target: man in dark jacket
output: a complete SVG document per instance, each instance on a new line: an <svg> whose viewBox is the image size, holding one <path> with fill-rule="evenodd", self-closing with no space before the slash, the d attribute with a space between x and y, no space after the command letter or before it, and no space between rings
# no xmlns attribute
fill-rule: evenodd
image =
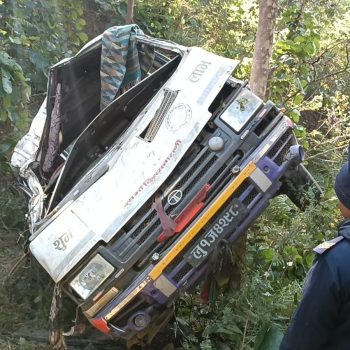
<svg viewBox="0 0 350 350"><path fill-rule="evenodd" d="M338 231L338 237L330 241L322 243L314 249L316 253L316 260L309 272L305 283L303 297L293 316L290 324L280 346L280 350L350 350L350 175L349 160L340 170L335 180L335 189L339 202L339 208L345 220L340 225Z"/></svg>

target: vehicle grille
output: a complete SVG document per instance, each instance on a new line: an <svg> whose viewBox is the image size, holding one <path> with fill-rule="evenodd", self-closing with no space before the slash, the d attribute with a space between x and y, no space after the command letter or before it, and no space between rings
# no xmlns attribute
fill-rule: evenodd
<svg viewBox="0 0 350 350"><path fill-rule="evenodd" d="M289 130L281 136L281 137L272 148L268 153L268 157L272 159L273 161L279 165L281 165L284 159L284 158L288 151L291 145L292 145L293 135Z"/></svg>
<svg viewBox="0 0 350 350"><path fill-rule="evenodd" d="M176 168L161 187L163 194L163 204L165 212L171 217L176 217L206 184L210 184L211 188L206 201L208 204L233 178L232 168L236 165L240 165L243 158L242 152L238 151L225 157L219 157L217 153L211 152L208 148L197 144L194 148L190 148ZM178 237L177 235L170 238L163 243L159 243L157 239L163 230L157 213L152 207L153 197L142 206L122 229L122 234L116 235L117 239L112 244L111 248L116 257L125 265L125 271L132 267L139 271L150 263L152 255L156 252L160 254L168 250ZM234 193L233 198L237 198L250 210L258 202L262 195L261 191L247 178ZM294 140L291 131L287 130L269 151L267 156L279 166L283 163L284 158ZM177 283L190 277L196 270L184 261L182 255L172 263L164 272ZM174 189L182 190L183 195L182 199L177 205L169 205L166 201L166 196Z"/></svg>
<svg viewBox="0 0 350 350"><path fill-rule="evenodd" d="M181 190L183 194L181 202L176 205L170 205L163 199L164 211L171 216L177 216L201 189L206 184L212 184L220 182L220 187L225 185L232 177L231 169L233 165L238 163L241 159L241 153L236 153L230 156L225 161L224 157L218 157L216 153L210 151L207 147L204 147L194 155L185 156L183 161L178 165L173 174L178 174L178 177L170 176L168 180L162 186L164 199L175 188ZM156 212L152 207L152 199L150 199L139 209L133 217L123 228L123 235L117 235L118 238L113 244L112 250L119 260L131 266L131 265L144 260L147 255L157 250L159 252L163 251L168 245L160 244L156 240L163 230L160 221ZM213 186L213 190L209 195L215 195L221 188ZM193 161L187 160L192 156ZM143 254L139 255L142 250Z"/></svg>
<svg viewBox="0 0 350 350"><path fill-rule="evenodd" d="M183 255L181 255L165 270L165 274L176 283L184 289L186 289L186 285L191 283L189 282L191 278L201 266L197 268L192 267L188 262L183 259ZM247 179L246 179L235 192L232 198L238 198L250 211L263 195L256 186ZM293 144L294 137L292 133L289 129L276 143L267 154L268 157L280 166L283 162L285 156ZM215 220L214 217L207 225L211 226L211 222Z"/></svg>
<svg viewBox="0 0 350 350"><path fill-rule="evenodd" d="M152 142L152 141L156 135L165 117L169 111L172 105L175 100L178 93L178 91L171 91L170 89L165 89L164 94L164 96L162 102L160 106L156 112L154 117L145 132L144 140L148 142ZM143 136L142 134L141 137Z"/></svg>

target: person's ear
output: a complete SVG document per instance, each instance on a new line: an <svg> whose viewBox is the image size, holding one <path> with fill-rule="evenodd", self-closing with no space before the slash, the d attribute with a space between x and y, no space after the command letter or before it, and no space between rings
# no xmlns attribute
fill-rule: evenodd
<svg viewBox="0 0 350 350"><path fill-rule="evenodd" d="M350 209L349 209L346 207L339 201L338 206L343 217L346 219L350 218Z"/></svg>

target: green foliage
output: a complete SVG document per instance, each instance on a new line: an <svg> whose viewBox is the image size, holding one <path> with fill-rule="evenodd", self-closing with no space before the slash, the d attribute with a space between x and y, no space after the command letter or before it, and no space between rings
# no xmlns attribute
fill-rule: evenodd
<svg viewBox="0 0 350 350"><path fill-rule="evenodd" d="M46 88L46 82L49 66L65 57L81 46L88 39L83 30L86 24L85 20L82 18L83 12L83 7L81 1L75 0L69 2L41 0L30 1L18 0L15 2L5 2L0 8L2 9L1 14L4 25L1 29L2 42L7 52L11 55L16 58L23 68L32 86L35 91L44 91Z"/></svg>
<svg viewBox="0 0 350 350"><path fill-rule="evenodd" d="M218 0L212 1L200 0L182 1L184 0L170 1L148 0L138 2L136 8L136 20L147 32L153 35L175 41L188 46L194 45L203 47L207 49L228 57L232 57L242 59L252 52L254 44L254 37L257 24L257 5L256 1L250 0L239 0L234 2L226 0Z"/></svg>
<svg viewBox="0 0 350 350"><path fill-rule="evenodd" d="M83 5L81 1L75 0L69 2L41 0L27 1L23 0L11 1L0 1L0 40L1 44L0 53L0 247L0 276L0 329L4 331L13 330L25 321L31 320L31 325L36 329L45 327L47 322L48 306L50 299L45 297L51 293L48 277L43 274L39 274L37 269L27 269L33 263L27 259L20 262L19 257L24 254L19 248L25 244L25 239L28 235L25 219L26 206L22 192L13 183L10 169L7 163L11 152L18 139L28 127L30 119L30 110L27 105L32 91L36 94L43 94L46 90L49 66L70 55L80 47L88 38L84 31L86 23L82 17L83 13ZM17 261L19 272L10 276L9 273ZM23 341L18 345L24 349L29 349L29 345Z"/></svg>
<svg viewBox="0 0 350 350"><path fill-rule="evenodd" d="M0 226L4 232L8 232L11 233L16 230L20 230L23 231L25 226L25 217L24 215L26 206L25 205L23 196L19 189L14 186L11 182L10 174L9 173L10 169L4 169L0 171L1 178L8 179L0 182L0 209L1 207L0 216Z"/></svg>
<svg viewBox="0 0 350 350"><path fill-rule="evenodd" d="M1 162L3 166L0 170L0 267L0 327L1 331L11 331L18 330L18 325L23 324L24 320L31 320L30 324L35 328L45 327L47 320L47 304L50 300L45 298L38 300L38 295L47 295L51 287L48 283L48 278L43 274L39 274L37 269L29 269L33 262L27 258L23 259L23 249L28 232L25 218L26 206L22 191L14 185L10 173L10 168Z"/></svg>
<svg viewBox="0 0 350 350"><path fill-rule="evenodd" d="M30 90L27 80L24 75L21 66L11 57L4 51L0 49L0 122L10 121L10 122L17 127L22 128L27 127L28 115L26 108L26 104L29 100ZM3 153L5 144L2 144L2 153L0 148L0 154Z"/></svg>
<svg viewBox="0 0 350 350"><path fill-rule="evenodd" d="M350 7L347 1L340 1L336 3L325 0L323 6L310 2L288 2L287 9L281 13L280 19L277 23L276 41L271 64L271 74L270 87L271 99L281 106L285 107L289 116L299 125L296 132L305 147L309 146L305 129L300 127L300 124L308 126L308 120L304 121L300 113L303 109L320 111L324 117L332 113L334 109L341 109L338 115L345 116L348 103L343 104L349 94L349 75L348 70L349 62L348 47L349 41L348 22Z"/></svg>
<svg viewBox="0 0 350 350"><path fill-rule="evenodd" d="M102 32L106 29L112 26L124 24L127 13L127 1L119 0L94 0L95 4L96 4L98 9L94 15L99 16L97 21L103 21L99 24L100 26L100 32ZM90 8L92 7L90 3Z"/></svg>
<svg viewBox="0 0 350 350"><path fill-rule="evenodd" d="M254 348L254 350L278 350L279 348L280 343L282 339L283 335L279 327L273 324L271 325L267 325L261 329L261 331L257 336Z"/></svg>
<svg viewBox="0 0 350 350"><path fill-rule="evenodd" d="M282 14L282 18L278 24L283 27L278 33L273 54L272 66L271 68L276 78L271 85L271 93L275 101L284 106L287 102L292 99L292 106L296 108L300 107L304 99L306 93L305 91L312 78L311 73L310 61L316 54L320 46L320 26L317 25L316 19L314 14L310 12L302 11L298 5L289 8ZM300 121L294 117L295 123Z"/></svg>
<svg viewBox="0 0 350 350"><path fill-rule="evenodd" d="M300 212L290 201L287 197L281 196L274 199L271 204L254 226L249 230L243 286L239 292L225 291L218 295L216 302L211 306L201 304L198 295L193 298L187 297L178 303L177 313L178 319L177 327L182 329L185 349L193 349L206 348L219 349L225 346L241 349L277 350L285 327L301 296L303 281L314 260L313 247L334 235L339 217L332 197L317 205L309 207L305 212Z"/></svg>
<svg viewBox="0 0 350 350"><path fill-rule="evenodd" d="M16 2L8 1L0 2L0 16L1 20L0 35L1 44L0 57L0 125L12 132L27 129L29 118L27 106L31 90L37 93L46 91L47 79L49 66L78 49L88 38L84 31L86 23L82 17L83 13L83 7L81 1L75 0L68 2L59 1L37 0L33 1L17 0ZM4 143L0 140L0 148L4 150Z"/></svg>

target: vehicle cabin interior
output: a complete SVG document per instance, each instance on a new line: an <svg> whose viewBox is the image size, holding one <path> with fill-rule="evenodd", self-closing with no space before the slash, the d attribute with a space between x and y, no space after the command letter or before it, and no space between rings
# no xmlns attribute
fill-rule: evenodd
<svg viewBox="0 0 350 350"><path fill-rule="evenodd" d="M38 162L41 178L46 179L45 186L49 211L54 208L76 183L79 178L107 151L118 138L131 124L145 106L173 73L181 60L180 55L172 51L156 50L154 58L150 71L143 75L141 81L132 88L121 94L110 104L102 110L100 109L101 87L100 73L101 59L101 41L69 60L55 66L51 68L48 90L47 117L41 142ZM52 125L54 116L55 104L59 97L59 134L56 138L52 134ZM48 169L43 167L47 152L54 152L52 166ZM57 92L57 84L61 84L61 90L59 96ZM140 46L140 52L145 44L143 42ZM56 141L57 145L51 145Z"/></svg>

